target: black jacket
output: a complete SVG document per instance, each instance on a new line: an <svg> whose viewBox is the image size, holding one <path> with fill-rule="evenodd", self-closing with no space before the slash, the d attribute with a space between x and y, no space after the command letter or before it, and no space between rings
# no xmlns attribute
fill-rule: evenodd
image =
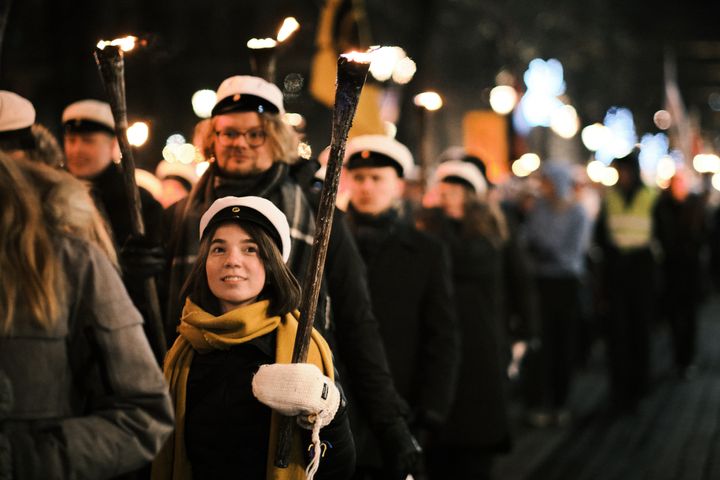
<svg viewBox="0 0 720 480"><path fill-rule="evenodd" d="M237 477L240 471L243 478L265 480L271 409L258 401L251 391L252 377L260 365L273 363L275 356L275 332L225 350L218 350L194 356L187 382L187 402L185 422L185 444L195 480L228 478ZM355 450L344 399L333 421L320 430L320 439L327 445L326 454L322 458L316 478L339 480L349 478L354 470ZM303 441L303 451L307 452L311 442L309 430L301 429Z"/></svg>
<svg viewBox="0 0 720 480"><path fill-rule="evenodd" d="M443 421L449 410L454 393L456 374L459 361L459 334L451 284L450 261L446 248L440 241L402 221L394 213L372 220L351 210L348 214L349 222L368 270L368 281L375 314L380 324L380 329L397 389L408 402L416 415L439 423Z"/></svg>
<svg viewBox="0 0 720 480"><path fill-rule="evenodd" d="M413 410L412 425L418 433L436 430L442 425L450 409L454 395L459 364L459 335L451 282L449 254L440 241L402 221L393 210L375 218L362 215L350 208L348 215L349 223L368 270L368 281L375 315L378 319L390 366L397 389ZM366 438L359 447L359 461L374 463L363 456L363 450L372 450L376 442L373 438Z"/></svg>
<svg viewBox="0 0 720 480"><path fill-rule="evenodd" d="M441 434L440 443L448 447L473 448L485 450L504 451L510 447L510 435L507 406L507 377L505 372L508 346L504 309L504 248L495 246L484 237L468 237L463 234L459 223L444 216L430 230L444 240L450 251L457 312L461 335L462 355L455 401Z"/></svg>
<svg viewBox="0 0 720 480"><path fill-rule="evenodd" d="M107 220L111 228L116 247L122 247L132 232L129 211L129 205L124 186L124 179L120 167L112 162L104 171L90 181L91 185L91 192L95 200L96 206ZM146 237L155 241L159 241L160 229L163 213L163 209L160 203L145 189L139 188L142 211L142 216L146 230Z"/></svg>
<svg viewBox="0 0 720 480"><path fill-rule="evenodd" d="M315 326L325 337L333 350L336 364L346 391L353 391L356 405L351 404L350 408L357 407L376 429L380 431L397 422L405 413L406 407L395 389L387 363L385 350L378 329L378 323L372 312L364 265L341 212L335 212L324 271L325 296L322 292ZM210 168L194 188L195 194L166 209L167 238L171 239L169 250L173 260L170 275L168 301L168 333L173 332L178 321L181 306L180 289L194 261L198 246L198 224L200 216L215 199L222 195L260 195L274 202L287 216L291 228L292 250L288 265L302 284L310 257L314 223L308 224L315 215L311 201L288 173L287 165L276 163L273 168L254 179L225 183L219 191L215 187L214 171ZM326 318L332 322L326 324Z"/></svg>
<svg viewBox="0 0 720 480"><path fill-rule="evenodd" d="M116 164L112 163L96 177L91 180L91 193L95 201L95 205L108 222L115 245L121 254L119 259L121 268L123 272L123 282L133 303L137 307L145 321L144 328L153 348L156 348L156 339L158 334L153 330L156 323L152 321L150 302L148 298L144 279L134 277L128 274L121 249L132 235L129 204L124 186L124 179L120 167ZM145 236L149 244L159 244L163 211L161 204L145 189L139 188L142 211L142 217L145 228ZM156 358L162 362L162 352L155 351Z"/></svg>

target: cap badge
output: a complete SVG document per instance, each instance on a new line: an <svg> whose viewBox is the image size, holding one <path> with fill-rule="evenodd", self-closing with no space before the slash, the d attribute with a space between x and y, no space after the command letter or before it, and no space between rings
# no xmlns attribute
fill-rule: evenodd
<svg viewBox="0 0 720 480"><path fill-rule="evenodd" d="M240 211L240 207L236 206L231 209L231 211L234 213L238 213Z"/></svg>

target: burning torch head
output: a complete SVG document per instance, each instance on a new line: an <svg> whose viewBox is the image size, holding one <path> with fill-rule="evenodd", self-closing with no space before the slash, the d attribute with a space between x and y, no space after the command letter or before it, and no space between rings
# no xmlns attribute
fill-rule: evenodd
<svg viewBox="0 0 720 480"><path fill-rule="evenodd" d="M237 75L225 79L220 85L217 91L217 100L212 112L212 117L227 113L248 111L262 113L276 113L284 114L283 95L280 89L275 85L259 77Z"/></svg>
<svg viewBox="0 0 720 480"><path fill-rule="evenodd" d="M411 153L406 146L394 139L385 135L360 135L349 140L345 152L345 166L349 171L355 168L368 167L382 167L389 166L395 168L399 177L404 178L410 173L414 165L414 161Z"/></svg>
<svg viewBox="0 0 720 480"><path fill-rule="evenodd" d="M28 150L34 148L35 144L34 138L31 131L31 127L35 123L36 113L34 107L30 101L15 93L8 91L0 90L0 150L4 151L17 150Z"/></svg>
<svg viewBox="0 0 720 480"><path fill-rule="evenodd" d="M110 105L108 103L90 99L75 102L67 106L62 115L62 121L65 131L70 132L104 132L114 136L115 134L115 124Z"/></svg>

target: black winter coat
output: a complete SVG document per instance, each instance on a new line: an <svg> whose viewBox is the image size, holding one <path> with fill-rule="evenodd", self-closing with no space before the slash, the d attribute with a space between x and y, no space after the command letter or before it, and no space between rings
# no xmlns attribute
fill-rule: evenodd
<svg viewBox="0 0 720 480"><path fill-rule="evenodd" d="M115 244L119 251L132 234L129 205L124 185L123 175L118 165L111 163L103 172L91 180L91 193L98 209L108 222ZM123 282L132 301L145 320L143 327L154 348L158 333L151 330L156 325L151 319L151 307L146 293L144 279L134 277L125 273L123 277ZM142 211L142 217L145 228L145 236L150 244L156 244L160 241L160 237L163 209L160 203L145 189L139 188ZM122 252L120 252L120 265L123 271L127 270L123 264ZM161 352L154 352L158 361L162 361Z"/></svg>
<svg viewBox="0 0 720 480"><path fill-rule="evenodd" d="M482 236L468 238L461 233L461 224L446 218L432 227L432 231L441 237L449 248L452 261L453 284L461 337L461 362L454 405L441 434L440 443L446 447L475 448L490 451L507 451L511 445L507 410L507 377L505 373L508 347L503 305L504 295L504 252Z"/></svg>
<svg viewBox="0 0 720 480"><path fill-rule="evenodd" d="M368 270L368 281L375 314L378 319L391 370L398 391L409 404L413 412L412 426L418 431L437 430L445 419L451 407L455 391L459 359L459 333L452 291L449 255L444 245L437 239L401 221L394 211L372 218L360 214L351 209L348 214L349 223Z"/></svg>
<svg viewBox="0 0 720 480"><path fill-rule="evenodd" d="M372 312L363 263L343 215L336 210L330 237L324 272L324 283L330 302L318 304L318 315L322 317L327 309L332 315L332 324L325 325L321 318L316 318L315 327L325 336L333 351L345 392L353 391L356 404L350 403L350 409L357 407L378 432L399 421L407 408L395 389L387 363L386 355L378 329L378 323ZM311 252L313 228L304 219L314 218L311 201L288 173L288 166L277 162L270 170L253 179L226 182L220 191L211 187L215 181L213 168L205 172L212 177L201 179L195 189L204 184L209 186L188 209L187 202L193 198L184 199L165 210L167 238L171 238L170 249L173 259L173 268L168 283L170 290L168 297L168 334L175 330L179 316L172 313L171 306L182 306L179 291L197 254L199 218L210 203L221 195L260 195L272 201L286 214L291 228L292 250L288 265L302 283Z"/></svg>
<svg viewBox="0 0 720 480"><path fill-rule="evenodd" d="M252 378L260 365L273 363L275 358L275 331L226 350L215 350L208 353L195 355L190 368L187 384L187 402L185 422L185 444L195 479L234 478L242 471L242 478L264 480L269 444L271 409L258 401L253 394L251 388ZM321 429L320 438L328 448L315 478L329 480L347 479L354 472L355 450L344 399L331 423ZM304 452L309 452L311 443L310 431L301 428Z"/></svg>

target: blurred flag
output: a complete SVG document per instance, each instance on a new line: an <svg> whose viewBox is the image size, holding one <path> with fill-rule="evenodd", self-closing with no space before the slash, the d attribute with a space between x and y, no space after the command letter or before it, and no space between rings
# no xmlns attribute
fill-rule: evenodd
<svg viewBox="0 0 720 480"><path fill-rule="evenodd" d="M665 109L671 114L672 122L669 132L674 134L676 142L683 154L685 162L689 164L692 160L695 154L700 152L701 148L700 141L700 135L694 129L682 98L680 90L677 81L677 69L676 60L674 52L666 51L664 62L665 102Z"/></svg>
<svg viewBox="0 0 720 480"><path fill-rule="evenodd" d="M311 94L316 100L330 108L334 108L337 58L339 54L354 50L365 51L371 44L369 30L363 0L327 0L320 13L316 35L316 51L312 61L309 90ZM365 134L381 134L385 132L380 113L381 92L379 86L371 83L366 83L363 89L349 137Z"/></svg>

